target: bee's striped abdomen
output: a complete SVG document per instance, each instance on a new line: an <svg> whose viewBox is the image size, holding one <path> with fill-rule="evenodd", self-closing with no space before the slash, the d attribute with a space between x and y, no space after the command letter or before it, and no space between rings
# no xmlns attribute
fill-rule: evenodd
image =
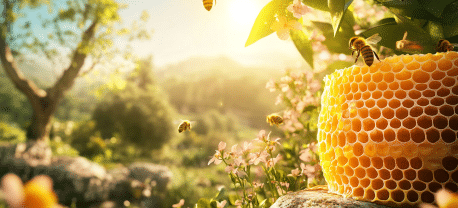
<svg viewBox="0 0 458 208"><path fill-rule="evenodd" d="M206 10L209 11L210 11L213 5L213 0L203 0L203 4Z"/></svg>
<svg viewBox="0 0 458 208"><path fill-rule="evenodd" d="M374 60L374 57L373 52L370 46L368 45L366 45L361 48L361 53L360 51L362 58L363 56L364 62L367 64L365 65L371 66Z"/></svg>

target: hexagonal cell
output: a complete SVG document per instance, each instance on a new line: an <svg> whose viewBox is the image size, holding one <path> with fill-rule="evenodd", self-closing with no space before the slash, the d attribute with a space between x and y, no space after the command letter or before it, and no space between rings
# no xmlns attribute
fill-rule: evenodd
<svg viewBox="0 0 458 208"><path fill-rule="evenodd" d="M404 69L405 70L401 70L399 73L398 72L395 76L397 80L406 80L411 78L412 74L410 71Z"/></svg>
<svg viewBox="0 0 458 208"><path fill-rule="evenodd" d="M386 119L382 118L381 118L377 120L376 123L376 127L380 129L385 129L388 125L388 121Z"/></svg>
<svg viewBox="0 0 458 208"><path fill-rule="evenodd" d="M350 186L355 187L357 187L359 184L359 179L356 177L351 177L350 180Z"/></svg>
<svg viewBox="0 0 458 208"><path fill-rule="evenodd" d="M351 129L356 132L359 132L361 129L361 123L359 119L352 119L352 125Z"/></svg>
<svg viewBox="0 0 458 208"><path fill-rule="evenodd" d="M359 165L359 162L357 157L352 157L349 159L349 163L350 167L355 168Z"/></svg>
<svg viewBox="0 0 458 208"><path fill-rule="evenodd" d="M383 132L379 130L375 129L376 130L372 130L370 133L370 136L371 140L378 143L378 142L382 142L383 140Z"/></svg>
<svg viewBox="0 0 458 208"><path fill-rule="evenodd" d="M429 100L425 98L421 98L417 100L417 104L421 106L427 106L429 104Z"/></svg>
<svg viewBox="0 0 458 208"><path fill-rule="evenodd" d="M432 182L428 184L428 188L432 193L433 191L433 193L438 191L438 190L442 188L442 185L436 182Z"/></svg>
<svg viewBox="0 0 458 208"><path fill-rule="evenodd" d="M403 174L401 170L397 169L395 169L391 171L391 178L397 181L401 180L403 178Z"/></svg>
<svg viewBox="0 0 458 208"><path fill-rule="evenodd" d="M377 89L377 87L376 83L372 82L369 82L368 85L368 90L371 91L375 91L373 90Z"/></svg>
<svg viewBox="0 0 458 208"><path fill-rule="evenodd" d="M400 130L399 128L396 134L397 140L401 142L407 142L409 141L411 137L410 136L410 132L409 130L404 128L400 128Z"/></svg>
<svg viewBox="0 0 458 208"><path fill-rule="evenodd" d="M367 92L362 93L362 99L365 100L369 99L371 96L371 92L365 91Z"/></svg>
<svg viewBox="0 0 458 208"><path fill-rule="evenodd" d="M419 126L425 129L426 129L432 126L432 122L433 122L430 116L419 116L421 117L417 118L417 122ZM428 112L428 108L427 109L426 107L425 112Z"/></svg>
<svg viewBox="0 0 458 208"><path fill-rule="evenodd" d="M361 179L360 183L362 187L367 188L370 184L370 180L366 178L362 179Z"/></svg>
<svg viewBox="0 0 458 208"><path fill-rule="evenodd" d="M388 102L387 103L386 99L378 99L377 101L377 105L378 107L383 109L384 108L386 107Z"/></svg>
<svg viewBox="0 0 458 208"><path fill-rule="evenodd" d="M409 161L404 157L398 157L400 158L396 158L396 166L400 169L407 169L409 166Z"/></svg>
<svg viewBox="0 0 458 208"><path fill-rule="evenodd" d="M449 156L442 158L442 164L445 169L449 171L451 171L455 170L458 164L458 159L454 157L450 156Z"/></svg>
<svg viewBox="0 0 458 208"><path fill-rule="evenodd" d="M392 109L397 108L401 105L401 102L399 100L393 99L391 100L390 100L388 105L390 106L388 107L394 108Z"/></svg>
<svg viewBox="0 0 458 208"><path fill-rule="evenodd" d="M412 129L410 133L411 135L411 139L416 143L422 143L425 139L425 135L424 131L420 128L416 127L417 128Z"/></svg>
<svg viewBox="0 0 458 208"><path fill-rule="evenodd" d="M371 160L372 166L378 169L379 169L383 167L383 160L379 157L372 157Z"/></svg>
<svg viewBox="0 0 458 208"><path fill-rule="evenodd" d="M379 200L387 200L389 197L389 192L387 190L383 189L383 190L376 191L377 197Z"/></svg>
<svg viewBox="0 0 458 208"><path fill-rule="evenodd" d="M430 103L435 106L440 106L444 104L444 99L442 98L436 97L432 99L431 99Z"/></svg>
<svg viewBox="0 0 458 208"><path fill-rule="evenodd" d="M414 106L416 107L411 108L409 112L409 115L413 117L417 117L423 114L423 108L418 106Z"/></svg>
<svg viewBox="0 0 458 208"><path fill-rule="evenodd" d="M407 197L408 201L412 202L413 203L414 203L418 201L418 193L412 190L411 190L407 192Z"/></svg>
<svg viewBox="0 0 458 208"><path fill-rule="evenodd" d="M409 97L412 99L419 99L417 98L421 97L421 92L416 90L412 90L410 91L409 92Z"/></svg>
<svg viewBox="0 0 458 208"><path fill-rule="evenodd" d="M364 131L368 131L372 130L375 126L375 124L373 120L369 118L367 118L363 120L363 127Z"/></svg>
<svg viewBox="0 0 458 208"><path fill-rule="evenodd" d="M384 137L386 141L391 142L389 141L394 141L396 137L396 135L393 129L388 129L384 130Z"/></svg>
<svg viewBox="0 0 458 208"><path fill-rule="evenodd" d="M364 189L360 187L356 188L353 190L353 196L357 197L361 197L364 196Z"/></svg>
<svg viewBox="0 0 458 208"><path fill-rule="evenodd" d="M390 90L397 90L399 87L399 83L397 82L392 82L391 84L390 82L388 86Z"/></svg>
<svg viewBox="0 0 458 208"><path fill-rule="evenodd" d="M443 129L447 127L448 123L448 121L446 117L442 116L435 116L433 119L433 124L436 128L441 129Z"/></svg>
<svg viewBox="0 0 458 208"><path fill-rule="evenodd" d="M449 119L449 127L453 130L457 131L458 129L458 115L454 115L450 118Z"/></svg>
<svg viewBox="0 0 458 208"><path fill-rule="evenodd" d="M435 91L431 90L424 90L422 93L424 97L426 97L430 98L435 96Z"/></svg>
<svg viewBox="0 0 458 208"><path fill-rule="evenodd" d="M425 109L425 114L432 116L436 115L438 113L438 109L436 107L432 106L427 106Z"/></svg>
<svg viewBox="0 0 458 208"><path fill-rule="evenodd" d="M458 85L454 86L452 89L452 93L456 95L458 95Z"/></svg>
<svg viewBox="0 0 458 208"><path fill-rule="evenodd" d="M458 186L454 183L449 182L445 184L444 187L449 190L453 192L457 192L458 190Z"/></svg>
<svg viewBox="0 0 458 208"><path fill-rule="evenodd" d="M427 169L422 169L418 171L418 178L422 181L427 183L432 181L433 179L433 174L431 170Z"/></svg>
<svg viewBox="0 0 458 208"><path fill-rule="evenodd" d="M410 166L415 169L419 169L423 166L422 161L419 157L414 157L416 158L412 158L410 161Z"/></svg>
<svg viewBox="0 0 458 208"><path fill-rule="evenodd" d="M449 178L449 173L446 171L442 169L438 169L434 171L434 179L439 182L442 183L446 182Z"/></svg>
<svg viewBox="0 0 458 208"><path fill-rule="evenodd" d="M441 82L437 81L431 81L429 84L429 88L432 89L439 89L437 88L441 87Z"/></svg>
<svg viewBox="0 0 458 208"><path fill-rule="evenodd" d="M446 71L450 69L453 65L451 61L447 59L443 59L439 60L438 64L438 68L443 71Z"/></svg>
<svg viewBox="0 0 458 208"><path fill-rule="evenodd" d="M373 190L369 189L367 189L365 193L365 194L364 198L368 200L374 200L375 198L375 192Z"/></svg>
<svg viewBox="0 0 458 208"><path fill-rule="evenodd" d="M356 142L356 134L352 131L350 131L346 133L346 135L348 143L352 143Z"/></svg>
<svg viewBox="0 0 458 208"><path fill-rule="evenodd" d="M438 71L434 71L431 75L431 77L435 80L440 80L445 77L446 74L444 72Z"/></svg>
<svg viewBox="0 0 458 208"><path fill-rule="evenodd" d="M395 113L393 109L388 108L384 108L382 111L383 118L384 117L386 118L389 119L393 118Z"/></svg>
<svg viewBox="0 0 458 208"><path fill-rule="evenodd" d="M396 117L399 119L403 119L407 117L408 115L409 114L407 109L402 107L397 109L396 110Z"/></svg>
<svg viewBox="0 0 458 208"><path fill-rule="evenodd" d="M369 99L365 102L365 106L369 108L373 108L371 107L375 106L375 100L373 99Z"/></svg>
<svg viewBox="0 0 458 208"><path fill-rule="evenodd" d="M455 142L457 137L456 138L456 134L455 131L448 129L446 129L441 132L441 137L444 142L449 143Z"/></svg>
<svg viewBox="0 0 458 208"><path fill-rule="evenodd" d="M406 108L411 108L415 103L415 102L409 99L405 99L402 103L402 107L403 106Z"/></svg>
<svg viewBox="0 0 458 208"><path fill-rule="evenodd" d="M441 97L444 97L450 94L450 90L446 88L442 88L437 91L437 95Z"/></svg>
<svg viewBox="0 0 458 208"><path fill-rule="evenodd" d="M380 91L385 91L386 90L388 86L386 82L381 82L377 84L377 89L382 90Z"/></svg>
<svg viewBox="0 0 458 208"><path fill-rule="evenodd" d="M353 94L353 99L355 100L359 100L361 97L361 93L359 92L357 92ZM364 101L359 101L362 102Z"/></svg>
<svg viewBox="0 0 458 208"><path fill-rule="evenodd" d="M408 129L411 129L415 127L416 126L416 122L414 118L409 117L407 118L402 121L402 125Z"/></svg>
<svg viewBox="0 0 458 208"><path fill-rule="evenodd" d="M415 82L420 83L426 83L430 78L430 77L429 73L422 71L418 70L414 72L413 73L412 78Z"/></svg>
<svg viewBox="0 0 458 208"><path fill-rule="evenodd" d="M415 69L419 69L420 68L420 64L417 62L413 62L408 64L407 63L406 67L408 70L412 70L413 72L413 70L420 71Z"/></svg>
<svg viewBox="0 0 458 208"><path fill-rule="evenodd" d="M404 176L406 179L411 181L415 179L416 177L416 171L412 169L408 169L404 171Z"/></svg>
<svg viewBox="0 0 458 208"><path fill-rule="evenodd" d="M366 132L362 131L358 133L358 141L362 143L364 143L368 142L368 134Z"/></svg>
<svg viewBox="0 0 458 208"><path fill-rule="evenodd" d="M434 201L434 196L431 192L427 191L426 191L422 193L421 196L421 201L427 203L433 203Z"/></svg>
<svg viewBox="0 0 458 208"><path fill-rule="evenodd" d="M440 105L439 111L442 115L447 116L452 116L454 114L454 110L452 106L448 105L442 105L441 107Z"/></svg>
<svg viewBox="0 0 458 208"><path fill-rule="evenodd" d="M451 105L455 105L458 104L458 96L452 95L448 96L446 99L446 103Z"/></svg>
<svg viewBox="0 0 458 208"><path fill-rule="evenodd" d="M371 185L372 189L377 190L381 189L384 185L384 182L380 179L375 179L371 181Z"/></svg>
<svg viewBox="0 0 458 208"><path fill-rule="evenodd" d="M412 184L412 186L415 190L420 191L422 191L426 189L426 184L420 181L414 181Z"/></svg>
<svg viewBox="0 0 458 208"><path fill-rule="evenodd" d="M384 167L390 170L393 170L395 166L395 160L391 157L385 157L383 160Z"/></svg>
<svg viewBox="0 0 458 208"><path fill-rule="evenodd" d="M403 80L405 81L401 81L400 84L401 89L405 90L409 90L413 89L414 85L414 83L412 81L408 80Z"/></svg>
<svg viewBox="0 0 458 208"><path fill-rule="evenodd" d="M392 128L399 128L401 125L401 121L399 119L395 118L391 120L390 125Z"/></svg>
<svg viewBox="0 0 458 208"><path fill-rule="evenodd" d="M436 67L436 63L430 60L431 61L428 61L424 63L423 64L421 67L421 69L427 72L431 72L435 70L437 66Z"/></svg>
<svg viewBox="0 0 458 208"><path fill-rule="evenodd" d="M392 190L396 188L397 186L396 182L392 180L385 180L385 187Z"/></svg>
<svg viewBox="0 0 458 208"><path fill-rule="evenodd" d="M458 170L454 171L451 175L451 177L455 183L458 183Z"/></svg>
<svg viewBox="0 0 458 208"><path fill-rule="evenodd" d="M366 156L363 156L359 157L359 165L360 163L362 167L367 168L369 167L371 163L370 159Z"/></svg>
<svg viewBox="0 0 458 208"><path fill-rule="evenodd" d="M361 156L363 154L364 150L363 146L359 143L355 143L353 146L353 152L355 156Z"/></svg>
<svg viewBox="0 0 458 208"><path fill-rule="evenodd" d="M399 190L393 190L395 191L391 192L391 198L396 202L401 202L403 201L405 196L403 191Z"/></svg>

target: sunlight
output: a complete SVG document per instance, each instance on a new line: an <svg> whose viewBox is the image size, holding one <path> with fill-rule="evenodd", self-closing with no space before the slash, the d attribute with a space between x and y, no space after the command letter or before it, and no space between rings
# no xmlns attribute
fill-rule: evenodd
<svg viewBox="0 0 458 208"><path fill-rule="evenodd" d="M231 5L230 8L231 17L233 21L240 25L249 25L251 26L256 18L259 11L257 9L257 5L251 0L234 0Z"/></svg>

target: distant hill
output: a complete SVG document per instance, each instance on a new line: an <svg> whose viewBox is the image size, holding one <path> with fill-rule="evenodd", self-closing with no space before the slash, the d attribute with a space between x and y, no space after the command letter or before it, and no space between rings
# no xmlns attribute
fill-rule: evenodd
<svg viewBox="0 0 458 208"><path fill-rule="evenodd" d="M282 75L282 69L273 67L271 68L251 66L245 66L227 57L221 56L219 57L193 57L175 64L171 64L160 68L155 69L155 73L158 79L168 78L172 77L188 79L188 78L197 79L210 75L220 75L232 79L247 76L257 77L262 80L268 79Z"/></svg>

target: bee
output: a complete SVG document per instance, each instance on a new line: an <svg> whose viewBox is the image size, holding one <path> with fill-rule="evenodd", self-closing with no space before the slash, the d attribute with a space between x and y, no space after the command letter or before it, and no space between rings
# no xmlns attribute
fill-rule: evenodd
<svg viewBox="0 0 458 208"><path fill-rule="evenodd" d="M406 52L411 53L419 52L423 50L423 47L416 42L405 39L407 38L407 30L404 34L404 35L403 39L396 42L396 49L402 51Z"/></svg>
<svg viewBox="0 0 458 208"><path fill-rule="evenodd" d="M184 131L192 129L191 128L191 122L188 120L184 120L178 127L178 132L180 133Z"/></svg>
<svg viewBox="0 0 458 208"><path fill-rule="evenodd" d="M275 113L268 115L267 118L267 123L268 123L272 126L274 124L278 126L278 125L282 124L284 120L283 119L281 116Z"/></svg>
<svg viewBox="0 0 458 208"><path fill-rule="evenodd" d="M446 52L451 51L455 48L453 47L458 47L458 44L451 43L447 40L443 39L440 39L436 48L436 51L439 52Z"/></svg>
<svg viewBox="0 0 458 208"><path fill-rule="evenodd" d="M206 10L209 11L210 11L213 5L213 0L203 0L203 4ZM215 6L216 4L216 0L215 1Z"/></svg>
<svg viewBox="0 0 458 208"><path fill-rule="evenodd" d="M366 39L365 39L361 37L352 37L349 42L350 49L352 50L352 57L355 51L357 52L357 56L355 60L355 64L361 54L362 57L366 65L371 66L373 62L374 58L374 55L380 62L380 60L376 52L372 50L371 46L367 45L369 44L374 45L378 43L381 39L381 38L378 33L373 35Z"/></svg>

